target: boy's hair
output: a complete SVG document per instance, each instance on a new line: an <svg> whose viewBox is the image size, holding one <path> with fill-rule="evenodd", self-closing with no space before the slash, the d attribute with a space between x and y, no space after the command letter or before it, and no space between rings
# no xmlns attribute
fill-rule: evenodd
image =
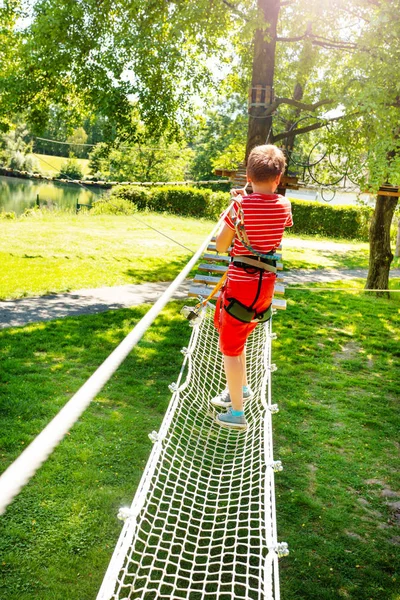
<svg viewBox="0 0 400 600"><path fill-rule="evenodd" d="M286 160L282 151L276 145L261 145L253 148L248 158L247 167L247 174L251 181L258 183L270 181L285 170Z"/></svg>

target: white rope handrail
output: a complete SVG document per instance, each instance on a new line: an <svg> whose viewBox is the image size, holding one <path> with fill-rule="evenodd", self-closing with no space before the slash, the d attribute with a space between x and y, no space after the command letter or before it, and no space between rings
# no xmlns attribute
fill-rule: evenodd
<svg viewBox="0 0 400 600"><path fill-rule="evenodd" d="M0 514L2 514L13 499L27 483L63 438L89 405L93 398L97 395L144 334L181 284L204 252L211 239L217 232L226 214L231 208L232 202L221 217L219 221L194 255L167 289L146 314L85 383L52 420L0 477Z"/></svg>

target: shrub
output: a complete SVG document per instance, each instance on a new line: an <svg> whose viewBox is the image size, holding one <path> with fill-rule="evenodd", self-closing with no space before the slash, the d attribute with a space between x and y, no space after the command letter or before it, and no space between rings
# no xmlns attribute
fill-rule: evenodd
<svg viewBox="0 0 400 600"><path fill-rule="evenodd" d="M200 190L196 188L190 188L186 186L161 186L153 189L150 199L148 203L148 208L152 210L161 212L166 211L171 213L192 216L206 216L207 201L209 201L211 194L211 190Z"/></svg>
<svg viewBox="0 0 400 600"><path fill-rule="evenodd" d="M130 186L118 186L112 190L111 197L122 198L135 204L139 210L149 209L158 212L167 212L189 216L213 218L218 218L220 214L229 204L229 194L224 192L213 192L209 189L189 187L187 186L156 186L152 187Z"/></svg>
<svg viewBox="0 0 400 600"><path fill-rule="evenodd" d="M298 234L322 235L339 238L368 240L369 224L374 210L370 207L354 205L350 206L334 206L307 201L291 199L294 225L292 229L293 233Z"/></svg>
<svg viewBox="0 0 400 600"><path fill-rule="evenodd" d="M110 198L118 198L132 203L140 210L148 209L159 212L167 211L176 214L198 217L204 217L217 220L222 212L229 204L229 194L225 192L214 192L210 189L181 186L158 186L150 187L125 185L113 188ZM349 206L334 206L307 201L292 199L292 203L294 224L293 233L300 234L320 235L350 239L368 240L368 231L373 209L369 207L353 205Z"/></svg>
<svg viewBox="0 0 400 600"><path fill-rule="evenodd" d="M16 219L16 214L14 211L8 212L3 211L1 212L0 213L0 220L12 220Z"/></svg>
<svg viewBox="0 0 400 600"><path fill-rule="evenodd" d="M83 178L83 172L81 166L76 158L71 156L69 159L62 164L60 171L56 178L62 178L79 180Z"/></svg>
<svg viewBox="0 0 400 600"><path fill-rule="evenodd" d="M129 215L134 213L137 209L135 205L131 202L122 198L114 197L110 197L104 198L95 201L91 210L91 214L96 215L101 215L105 214L112 215Z"/></svg>
<svg viewBox="0 0 400 600"><path fill-rule="evenodd" d="M151 192L150 188L146 188L141 186L118 185L112 189L111 193L110 198L120 198L128 201L134 204L140 210L144 210L148 208L148 204L150 199Z"/></svg>

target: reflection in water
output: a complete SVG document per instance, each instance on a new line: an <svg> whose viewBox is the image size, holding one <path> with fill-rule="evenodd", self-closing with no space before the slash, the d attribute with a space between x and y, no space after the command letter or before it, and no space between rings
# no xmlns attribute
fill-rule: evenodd
<svg viewBox="0 0 400 600"><path fill-rule="evenodd" d="M18 215L22 214L26 208L31 208L35 206L37 197L39 194L39 201L41 205L64 210L75 211L76 203L85 204L89 204L110 191L96 188L84 188L76 184L64 184L56 182L40 181L0 176L0 212L4 211L9 212L13 211Z"/></svg>

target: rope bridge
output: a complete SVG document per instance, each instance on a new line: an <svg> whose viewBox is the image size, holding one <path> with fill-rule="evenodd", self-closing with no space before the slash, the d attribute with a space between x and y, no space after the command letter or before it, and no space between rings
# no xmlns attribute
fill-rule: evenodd
<svg viewBox="0 0 400 600"><path fill-rule="evenodd" d="M228 600L235 598L279 600L278 557L288 554L287 544L277 542L274 484L274 472L282 469L281 463L273 459L272 416L278 409L271 399L271 373L277 368L271 363L272 320L254 330L247 343L246 349L249 383L256 396L244 406L249 427L245 434L221 428L214 420L215 412L209 401L226 387L222 358L218 345L218 334L213 326L214 306L208 302L194 325L188 348L182 348L184 358L178 381L170 386L172 397L160 431L150 434L154 447L131 508L121 509L119 516L125 523L97 600L213 599ZM209 244L201 265L188 294L208 296L210 289L204 284L214 284L219 279L211 274L226 271L228 257L216 254L215 245ZM274 299L274 308L285 308L285 301ZM283 293L283 286L278 282L275 293Z"/></svg>
<svg viewBox="0 0 400 600"><path fill-rule="evenodd" d="M236 598L279 600L278 556L287 553L285 544L277 543L274 486L274 472L281 469L281 463L273 459L272 432L272 414L278 410L271 402L271 373L275 368L271 361L271 322L257 328L248 340L249 382L256 396L244 406L249 425L246 434L224 429L215 423L209 400L225 387L221 355L217 347L218 336L213 326L213 308L207 306L199 324L194 327L188 348L183 348L184 360L178 381L171 385L172 399L159 432L152 434L154 445L148 464L131 507L120 512L125 523L97 600L124 599L209 599L229 600Z"/></svg>

